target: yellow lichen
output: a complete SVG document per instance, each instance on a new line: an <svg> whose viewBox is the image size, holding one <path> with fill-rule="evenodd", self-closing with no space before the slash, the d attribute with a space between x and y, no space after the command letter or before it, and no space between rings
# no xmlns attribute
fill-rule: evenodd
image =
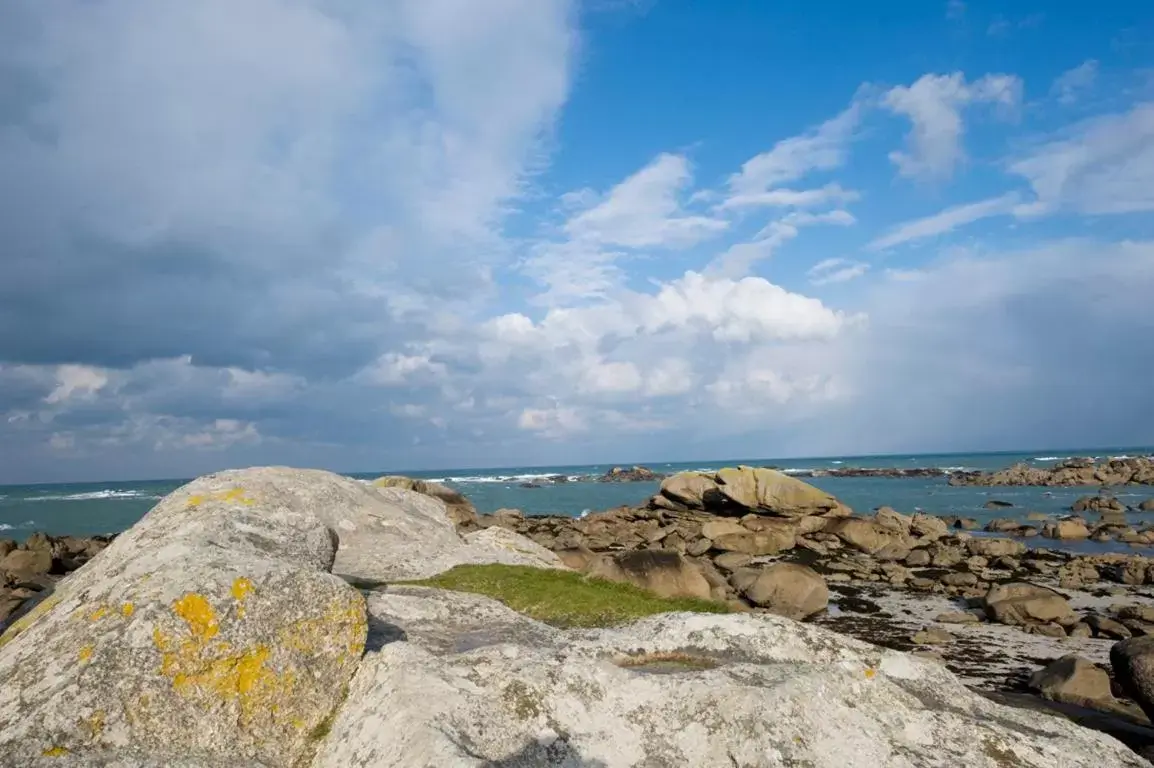
<svg viewBox="0 0 1154 768"><path fill-rule="evenodd" d="M173 611L185 621L193 637L208 640L217 635L219 628L219 623L210 603L204 596L196 593L188 593L173 604Z"/></svg>
<svg viewBox="0 0 1154 768"><path fill-rule="evenodd" d="M135 608L133 602L124 602L121 607L121 612L124 617L130 617L133 615Z"/></svg>
<svg viewBox="0 0 1154 768"><path fill-rule="evenodd" d="M62 746L53 746L43 751L41 756L50 757L62 757L69 754L69 750Z"/></svg>
<svg viewBox="0 0 1154 768"><path fill-rule="evenodd" d="M91 659L94 653L94 647L91 645L86 645L80 649L78 654L80 661L87 662Z"/></svg>
<svg viewBox="0 0 1154 768"><path fill-rule="evenodd" d="M246 497L242 488L237 487L225 492L221 497L221 501L233 501L241 503L241 504L250 505L254 503L253 499Z"/></svg>
<svg viewBox="0 0 1154 768"><path fill-rule="evenodd" d="M233 583L231 589L231 593L234 599L243 603L248 594L254 591L254 585L248 578L242 577L238 577Z"/></svg>
<svg viewBox="0 0 1154 768"><path fill-rule="evenodd" d="M89 618L90 621L97 621L107 615L108 609L104 606L100 606L95 610L90 613Z"/></svg>
<svg viewBox="0 0 1154 768"><path fill-rule="evenodd" d="M205 500L205 496L197 494L190 496L187 503L189 507L195 507L201 505Z"/></svg>
<svg viewBox="0 0 1154 768"><path fill-rule="evenodd" d="M876 670L872 668L867 668L864 673L865 677L868 679L872 679L876 674Z"/></svg>
<svg viewBox="0 0 1154 768"><path fill-rule="evenodd" d="M92 739L95 740L102 734L105 723L105 712L102 710L97 710L90 716L84 720L83 724L88 730Z"/></svg>

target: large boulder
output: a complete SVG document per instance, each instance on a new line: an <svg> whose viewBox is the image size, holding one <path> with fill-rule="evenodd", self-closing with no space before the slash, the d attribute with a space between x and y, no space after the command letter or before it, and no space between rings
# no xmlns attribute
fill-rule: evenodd
<svg viewBox="0 0 1154 768"><path fill-rule="evenodd" d="M775 470L741 466L743 467L720 469L715 476L719 492L727 499L737 505L759 513L791 518L812 515L839 516L850 512L831 495L802 481Z"/></svg>
<svg viewBox="0 0 1154 768"><path fill-rule="evenodd" d="M461 493L438 482L411 478L404 476L382 476L373 481L373 486L401 488L412 491L438 499L444 503L449 519L459 526L468 526L477 522L477 512L473 504Z"/></svg>
<svg viewBox="0 0 1154 768"><path fill-rule="evenodd" d="M829 494L802 481L775 470L743 466L734 468L724 468L712 474L697 472L679 473L664 479L659 493L650 503L654 508L683 508L708 511L717 514L738 516L750 513L790 518L796 518L810 515L830 517L848 515L850 510Z"/></svg>
<svg viewBox="0 0 1154 768"><path fill-rule="evenodd" d="M864 518L848 517L831 523L825 528L826 532L836 535L845 543L868 554L872 554L892 545L909 548L909 537L901 531L885 526L874 520Z"/></svg>
<svg viewBox="0 0 1154 768"><path fill-rule="evenodd" d="M993 620L1003 624L1024 626L1044 624L1056 624L1067 627L1077 622L1077 617L1066 598L1049 588L1025 582L1014 582L992 586L985 596L985 604L987 613Z"/></svg>
<svg viewBox="0 0 1154 768"><path fill-rule="evenodd" d="M53 558L50 550L39 548L32 549L16 549L6 554L0 561L0 573L8 573L17 578L21 578L47 574L53 569Z"/></svg>
<svg viewBox="0 0 1154 768"><path fill-rule="evenodd" d="M333 715L362 656L367 630L364 600L356 590L329 571L336 554L336 538L311 505L313 498L334 500L360 483L327 473L310 474L311 489L274 491L275 471L257 469L202 478L175 491L107 549L60 584L54 593L6 632L0 658L0 766L32 766L64 756L75 765L252 764L295 767L315 749L316 734Z"/></svg>
<svg viewBox="0 0 1154 768"><path fill-rule="evenodd" d="M1049 538L1068 540L1077 540L1089 538L1090 532L1084 521L1075 519L1045 522L1042 531L1042 535Z"/></svg>
<svg viewBox="0 0 1154 768"><path fill-rule="evenodd" d="M1110 650L1110 661L1115 677L1125 692L1139 704L1148 717L1154 720L1154 635L1128 639L1117 643Z"/></svg>
<svg viewBox="0 0 1154 768"><path fill-rule="evenodd" d="M965 541L966 550L972 555L990 558L1005 557L1014 557L1024 554L1028 548L1024 543L1010 539L980 536L976 536Z"/></svg>
<svg viewBox="0 0 1154 768"><path fill-rule="evenodd" d="M676 552L663 550L639 550L611 555L603 555L595 558L587 565L586 572L591 576L617 582L630 583L664 597L689 597L707 599L711 598L711 587L699 569Z"/></svg>
<svg viewBox="0 0 1154 768"><path fill-rule="evenodd" d="M743 591L746 598L753 604L767 609L774 613L794 619L802 619L826 609L830 592L824 580L813 568L793 563L776 563L761 570L756 577Z"/></svg>
<svg viewBox="0 0 1154 768"><path fill-rule="evenodd" d="M1112 693L1109 676L1106 671L1087 660L1074 655L1068 655L1057 660L1032 675L1029 680L1029 686L1044 698L1063 703L1102 709L1112 709L1119 705Z"/></svg>
<svg viewBox="0 0 1154 768"><path fill-rule="evenodd" d="M1113 738L1046 714L1003 707L969 690L940 664L861 643L812 625L770 615L666 614L617 628L563 632L533 622L481 597L444 592L391 589L368 600L373 622L387 628L366 658L314 762L314 768L407 768L411 766L695 766L699 768L802 765L812 768L970 766L974 768L1052 768L1057 765L1140 768L1145 762Z"/></svg>

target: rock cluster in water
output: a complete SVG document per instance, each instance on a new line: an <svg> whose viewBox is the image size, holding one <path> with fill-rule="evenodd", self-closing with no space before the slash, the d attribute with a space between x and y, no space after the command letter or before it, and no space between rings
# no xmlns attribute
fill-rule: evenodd
<svg viewBox="0 0 1154 768"><path fill-rule="evenodd" d="M376 486L317 471L263 468L209 475L180 488L68 577L6 631L0 645L0 766L246 766L336 768L407 766L733 765L884 766L1142 766L1145 762L1113 738L1035 711L1004 707L972 692L942 665L771 614L666 614L615 628L565 631L541 624L483 597L395 583L430 576L460 563L498 563L565 568L556 554L484 517L455 526L437 490L390 480ZM686 509L655 507L601 531L606 538L630 528L647 544L703 541L707 524L710 542L732 541L733 574L748 571L735 560L785 537L777 526L833 525L836 541L858 540L858 554L916 540L949 541L943 526L920 519L905 530L853 518L840 505L772 477L710 477L727 515L707 517L687 488L662 497ZM1046 595L1003 584L1003 614L1046 621L1069 618ZM805 565L782 563L782 576L756 587L766 567L740 593L772 593L799 575L811 587ZM647 550L645 545L617 552L666 564L686 557L676 548ZM730 514L737 498L755 502L765 529ZM795 539L832 544L815 532L793 534ZM1128 655L1135 670L1145 669L1141 649ZM703 506L715 497L701 482Z"/></svg>
<svg viewBox="0 0 1154 768"><path fill-rule="evenodd" d="M1046 468L1020 463L1005 469L992 472L952 472L948 482L952 485L999 486L1095 486L1154 485L1154 457L1141 457L1119 458L1100 461L1088 458L1079 458L1067 460Z"/></svg>

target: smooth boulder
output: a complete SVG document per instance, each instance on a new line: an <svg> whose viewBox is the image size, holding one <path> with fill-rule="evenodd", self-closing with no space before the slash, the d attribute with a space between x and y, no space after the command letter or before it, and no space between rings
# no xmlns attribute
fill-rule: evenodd
<svg viewBox="0 0 1154 768"><path fill-rule="evenodd" d="M1054 624L1068 626L1077 622L1077 617L1066 598L1049 588L1025 582L1015 582L992 586L985 596L985 604L987 613L993 620L1003 624L1014 625L1029 625Z"/></svg>
<svg viewBox="0 0 1154 768"><path fill-rule="evenodd" d="M828 586L820 574L807 566L791 563L776 563L761 570L743 590L745 597L752 603L779 615L798 620L808 617L826 609L829 598Z"/></svg>
<svg viewBox="0 0 1154 768"><path fill-rule="evenodd" d="M632 584L666 598L686 597L711 599L711 587L699 569L676 552L661 550L638 550L610 556L604 555L593 559L586 569L587 575L612 581Z"/></svg>
<svg viewBox="0 0 1154 768"><path fill-rule="evenodd" d="M1105 709L1109 709L1117 706L1117 701L1112 694L1109 676L1106 671L1087 660L1074 655L1068 655L1053 662L1043 669L1037 671L1029 678L1029 687L1037 692L1044 698L1055 701L1074 705Z"/></svg>

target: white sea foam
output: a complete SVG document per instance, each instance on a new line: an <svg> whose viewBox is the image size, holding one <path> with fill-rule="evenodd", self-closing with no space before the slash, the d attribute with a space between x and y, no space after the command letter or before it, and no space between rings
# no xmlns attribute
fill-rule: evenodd
<svg viewBox="0 0 1154 768"><path fill-rule="evenodd" d="M833 460L829 463L837 465L844 464L844 461L840 460Z"/></svg>
<svg viewBox="0 0 1154 768"><path fill-rule="evenodd" d="M5 531L21 529L28 529L34 527L37 523L33 520L28 520L21 523L13 524L0 523L0 531Z"/></svg>
<svg viewBox="0 0 1154 768"><path fill-rule="evenodd" d="M490 475L450 476L438 478L429 478L432 482L449 483L511 483L532 482L544 480L557 476L558 473L535 473L533 474L507 475ZM571 476L571 480L581 476Z"/></svg>
<svg viewBox="0 0 1154 768"><path fill-rule="evenodd" d="M1043 456L1041 457L1036 457L1032 460L1042 462L1062 461L1067 460L1071 457L1049 456Z"/></svg>
<svg viewBox="0 0 1154 768"><path fill-rule="evenodd" d="M791 475L813 473L815 470L811 468L789 468L780 470L784 474Z"/></svg>
<svg viewBox="0 0 1154 768"><path fill-rule="evenodd" d="M103 489L105 490L63 495L50 495L29 497L24 501L83 501L113 499L147 499L156 500L162 497L137 490L121 490Z"/></svg>

